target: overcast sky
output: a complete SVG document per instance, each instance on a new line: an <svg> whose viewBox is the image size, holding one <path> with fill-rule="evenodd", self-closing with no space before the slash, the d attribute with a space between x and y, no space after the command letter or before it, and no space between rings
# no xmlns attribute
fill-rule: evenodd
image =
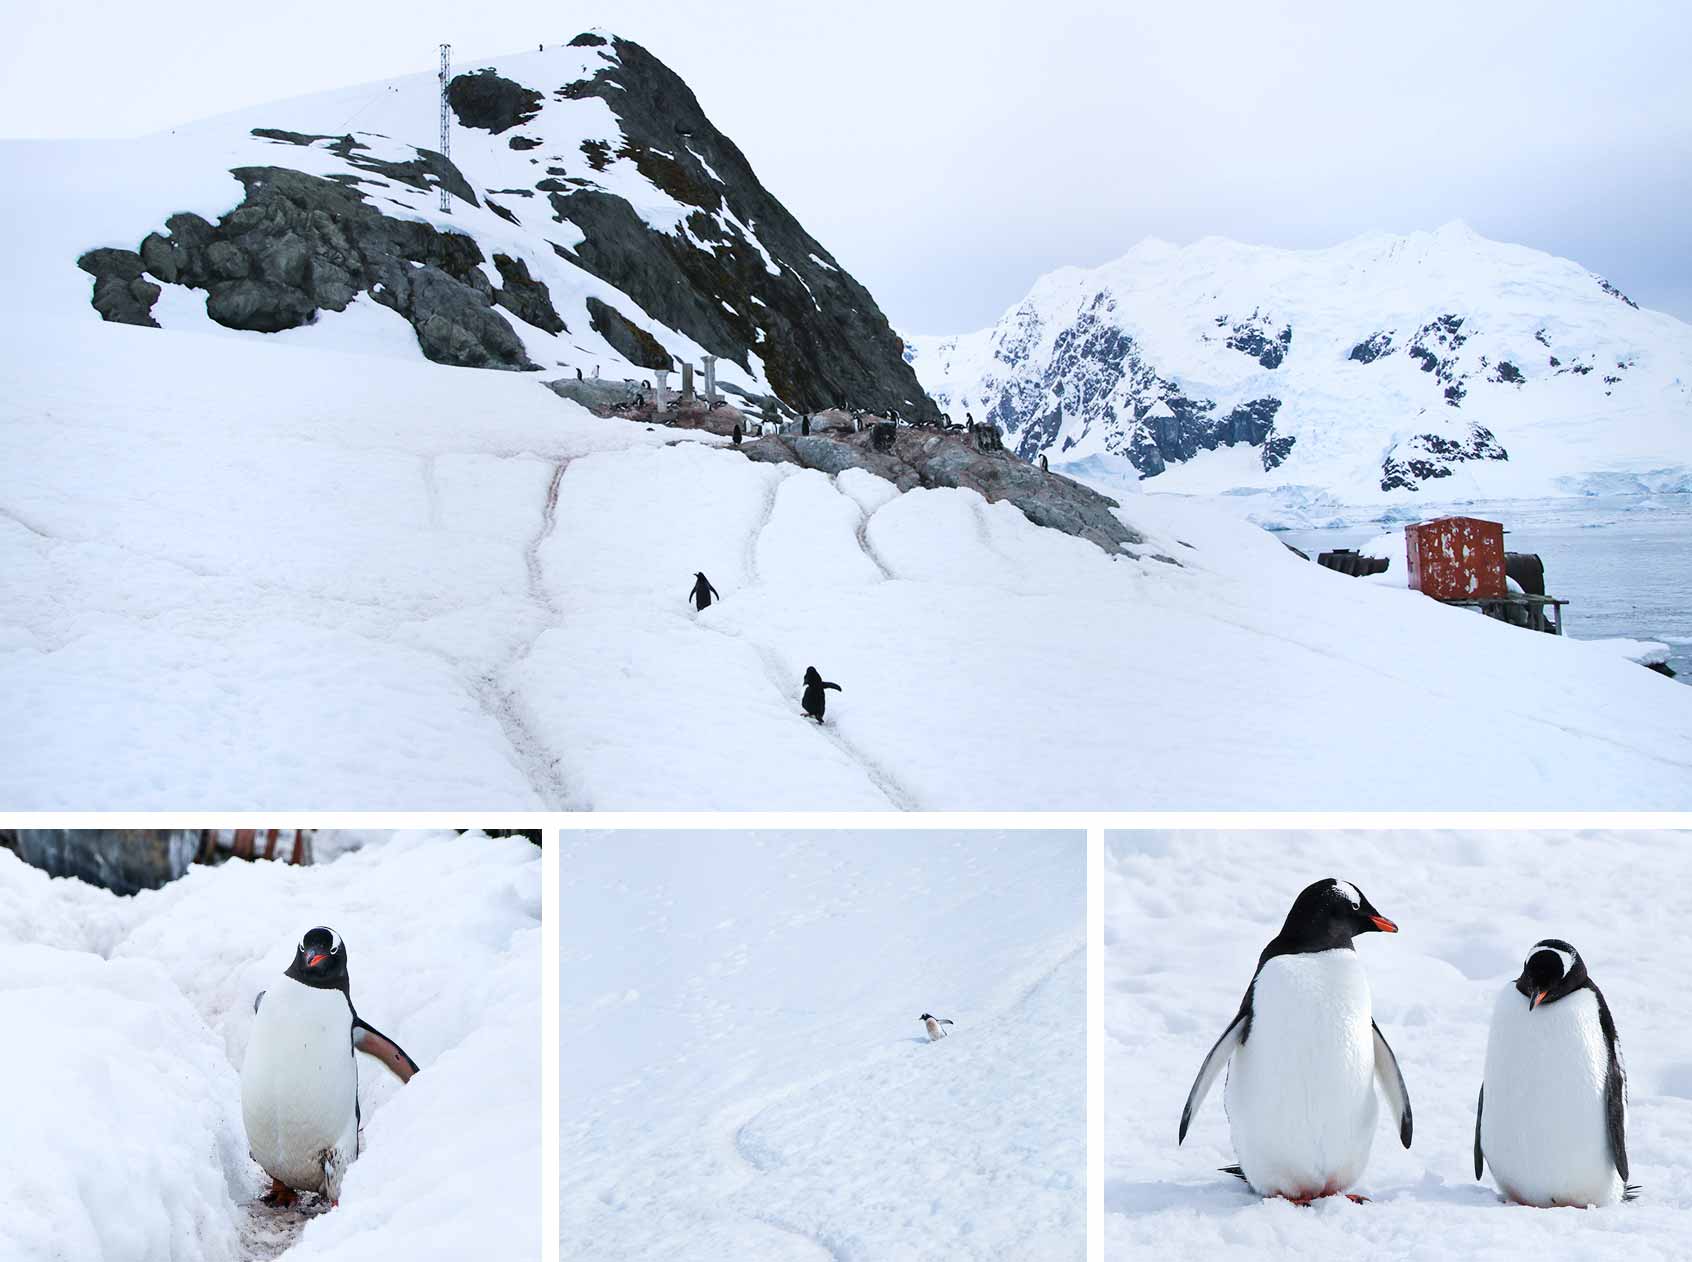
<svg viewBox="0 0 1692 1262"><path fill-rule="evenodd" d="M988 325L1052 267L1103 263L1147 235L1182 243L1213 234L1280 246L1326 246L1374 228L1403 232L1461 218L1482 234L1566 255L1605 275L1639 302L1692 320L1692 3L1434 3L1408 5L1239 2L1086 3L1081 0L851 0L847 3L588 0L587 4L360 0L332 4L7 0L9 38L0 57L1 134L18 137L122 136L330 87L434 69L437 43L453 42L458 65L602 26L644 44L688 80L711 119L741 146L763 181L870 290L902 331L945 334Z"/></svg>

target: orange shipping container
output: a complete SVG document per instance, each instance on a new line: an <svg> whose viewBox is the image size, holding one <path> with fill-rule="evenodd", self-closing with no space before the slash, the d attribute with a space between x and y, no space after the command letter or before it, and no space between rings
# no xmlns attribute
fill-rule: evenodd
<svg viewBox="0 0 1692 1262"><path fill-rule="evenodd" d="M1453 516L1405 527L1409 587L1439 600L1453 600L1502 597L1507 594L1502 524L1479 519Z"/></svg>

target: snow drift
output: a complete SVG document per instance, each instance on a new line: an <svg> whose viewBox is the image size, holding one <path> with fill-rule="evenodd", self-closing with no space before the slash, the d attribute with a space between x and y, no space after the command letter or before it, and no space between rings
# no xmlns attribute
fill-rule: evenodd
<svg viewBox="0 0 1692 1262"><path fill-rule="evenodd" d="M1681 953L1692 859L1683 833L1108 833L1105 900L1105 1235L1107 1256L1175 1255L1238 1260L1349 1256L1400 1262L1438 1258L1608 1258L1662 1262L1685 1256L1692 1196L1692 1063L1685 1044L1685 1013L1692 998ZM1372 989L1375 1018L1396 1053L1414 1109L1414 1146L1402 1149L1383 1106L1368 1167L1356 1190L1373 1199L1363 1206L1334 1197L1307 1208L1261 1200L1217 1168L1235 1161L1218 1085L1180 1148L1175 1135L1186 1093L1207 1051L1235 1014L1257 957L1305 883L1330 876L1351 880L1401 929L1397 935L1366 935L1356 942ZM1562 937L1577 946L1614 1013L1629 1078L1628 1153L1641 1200L1598 1210L1539 1210L1504 1204L1492 1181L1472 1178L1474 1121L1493 1003L1518 974L1530 946L1544 937Z"/></svg>
<svg viewBox="0 0 1692 1262"><path fill-rule="evenodd" d="M0 1154L0 1254L25 1260L69 1256L114 1262L229 1262L247 1256L248 1204L269 1182L247 1155L238 1079L257 992L276 984L304 928L331 923L348 945L353 1002L418 1060L422 1071L405 1087L370 1060L359 1065L364 1151L346 1176L340 1208L307 1222L288 1259L450 1259L486 1252L515 1258L538 1256L540 859L527 841L446 834L370 835L366 848L315 868L239 862L195 870L161 890L124 899L69 879L51 879L0 850L0 1024L11 1033L0 1045L0 1074L8 1084L7 1142Z"/></svg>
<svg viewBox="0 0 1692 1262"><path fill-rule="evenodd" d="M736 1258L784 1259L1083 1258L1086 1252L1085 844L1081 833L617 833L566 834L561 864L562 1256L567 1259ZM950 1037L930 1045L917 1017L926 1010L954 1019Z"/></svg>

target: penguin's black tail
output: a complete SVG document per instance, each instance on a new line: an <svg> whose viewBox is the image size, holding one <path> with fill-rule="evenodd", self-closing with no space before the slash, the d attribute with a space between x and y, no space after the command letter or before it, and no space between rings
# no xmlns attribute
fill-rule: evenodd
<svg viewBox="0 0 1692 1262"><path fill-rule="evenodd" d="M1243 1173L1242 1167L1237 1165L1218 1168L1220 1172L1231 1175L1239 1179L1243 1182L1247 1182L1246 1177Z"/></svg>
<svg viewBox="0 0 1692 1262"><path fill-rule="evenodd" d="M1638 1199L1641 1194L1642 1189L1641 1185L1631 1184L1625 1184L1623 1202L1630 1202Z"/></svg>

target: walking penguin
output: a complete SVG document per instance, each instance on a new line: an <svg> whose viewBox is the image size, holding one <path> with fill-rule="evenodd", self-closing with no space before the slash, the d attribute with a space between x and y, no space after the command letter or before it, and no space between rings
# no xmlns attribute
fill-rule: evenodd
<svg viewBox="0 0 1692 1262"><path fill-rule="evenodd" d="M924 1024L930 1042L937 1041L946 1036L946 1032L940 1027L954 1024L950 1019L937 1018L930 1014L925 1013L919 1018Z"/></svg>
<svg viewBox="0 0 1692 1262"><path fill-rule="evenodd" d="M1518 978L1505 986L1496 1001L1488 1040L1483 1083L1478 1100L1474 1149L1475 1177L1480 1179L1487 1164L1506 1200L1532 1206L1602 1206L1633 1198L1625 1140L1627 1102L1625 1072L1612 1013L1576 949L1564 940L1546 939L1534 944Z"/></svg>
<svg viewBox="0 0 1692 1262"><path fill-rule="evenodd" d="M1369 1156L1377 1114L1376 1085L1386 1097L1403 1147L1411 1146L1412 1118L1407 1092L1392 1050L1373 1021L1369 982L1352 943L1355 934L1376 931L1394 933L1398 930L1349 882L1329 878L1307 886L1297 897L1279 934L1265 947L1236 1016L1203 1061L1180 1118L1179 1143L1218 1075L1227 1069L1225 1104L1238 1166L1228 1168L1259 1194L1303 1202L1347 1191L1362 1175Z"/></svg>
<svg viewBox="0 0 1692 1262"><path fill-rule="evenodd" d="M343 1175L358 1153L359 1110L355 1051L376 1057L404 1083L419 1067L399 1045L362 1020L351 1002L345 947L335 930L319 925L300 939L293 962L278 984L255 998L255 1017L241 1073L243 1119L252 1156L272 1179L272 1188L263 1198L266 1205L291 1206L298 1190L317 1193L337 1204Z"/></svg>
<svg viewBox="0 0 1692 1262"><path fill-rule="evenodd" d="M698 611L702 612L711 605L714 599L720 599L720 595L702 572L696 572L696 580L690 593L689 599L695 604Z"/></svg>
<svg viewBox="0 0 1692 1262"><path fill-rule="evenodd" d="M802 703L804 714L821 724L824 720L826 704L825 690L843 691L837 683L824 681L814 666L807 668L804 677L804 688Z"/></svg>

